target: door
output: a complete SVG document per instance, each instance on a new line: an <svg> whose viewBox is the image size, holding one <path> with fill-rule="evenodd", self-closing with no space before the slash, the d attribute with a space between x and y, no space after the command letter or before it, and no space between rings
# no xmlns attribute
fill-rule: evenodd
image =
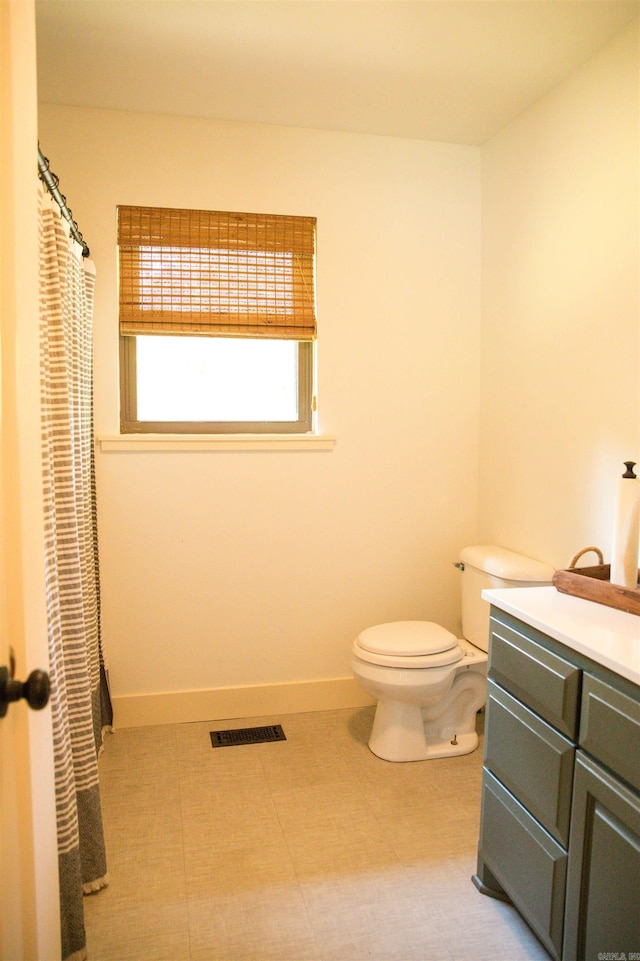
<svg viewBox="0 0 640 961"><path fill-rule="evenodd" d="M0 648L0 666L8 666L13 647L17 678L24 681L33 668L48 669L43 549L42 490L40 452L37 233L37 108L35 54L35 10L33 0L0 2ZM23 701L12 705L0 723L0 961L55 961L60 955L58 879L52 737L50 708L34 712Z"/></svg>

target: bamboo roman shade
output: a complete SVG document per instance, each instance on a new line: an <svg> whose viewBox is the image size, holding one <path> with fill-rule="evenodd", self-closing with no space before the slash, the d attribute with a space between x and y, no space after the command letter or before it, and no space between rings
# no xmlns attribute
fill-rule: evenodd
<svg viewBox="0 0 640 961"><path fill-rule="evenodd" d="M314 274L316 218L135 206L118 206L118 217L120 333L124 335L168 334L312 340L316 334Z"/></svg>

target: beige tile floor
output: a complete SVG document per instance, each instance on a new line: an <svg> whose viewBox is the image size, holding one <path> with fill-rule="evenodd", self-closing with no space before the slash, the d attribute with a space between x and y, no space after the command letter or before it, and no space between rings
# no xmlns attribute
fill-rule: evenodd
<svg viewBox="0 0 640 961"><path fill-rule="evenodd" d="M385 763L366 748L374 710L360 708L263 718L127 729L108 736L99 769L111 885L85 901L89 961L369 961L548 961L548 956L512 906L481 896L472 885L478 833L482 748L465 757L404 764ZM281 722L287 741L212 749L209 730L247 727Z"/></svg>

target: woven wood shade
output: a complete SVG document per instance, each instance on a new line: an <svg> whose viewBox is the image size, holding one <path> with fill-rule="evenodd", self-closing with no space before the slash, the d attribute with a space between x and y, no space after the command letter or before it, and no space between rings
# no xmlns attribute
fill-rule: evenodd
<svg viewBox="0 0 640 961"><path fill-rule="evenodd" d="M166 208L118 206L118 237L120 276L119 310L121 335L168 334L312 340L316 334L314 278L315 218Z"/></svg>

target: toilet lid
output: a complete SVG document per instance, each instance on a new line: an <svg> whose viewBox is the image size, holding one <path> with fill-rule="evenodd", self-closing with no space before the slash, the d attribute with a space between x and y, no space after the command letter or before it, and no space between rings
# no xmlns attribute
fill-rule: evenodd
<svg viewBox="0 0 640 961"><path fill-rule="evenodd" d="M456 636L436 623L425 621L402 621L386 623L365 629L357 638L357 643L360 648L373 654L409 657L418 657L437 654L456 648L458 643Z"/></svg>

